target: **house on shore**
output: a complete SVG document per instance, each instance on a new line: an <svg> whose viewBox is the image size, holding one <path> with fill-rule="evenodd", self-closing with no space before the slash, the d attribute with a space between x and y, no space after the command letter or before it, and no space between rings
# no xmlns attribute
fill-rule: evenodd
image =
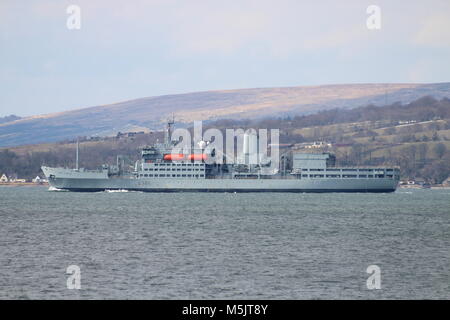
<svg viewBox="0 0 450 320"><path fill-rule="evenodd" d="M38 184L43 184L48 182L48 180L44 178L39 177L41 176L36 176L36 178L32 179L32 182Z"/></svg>
<svg viewBox="0 0 450 320"><path fill-rule="evenodd" d="M450 187L450 177L447 178L447 179L443 181L442 185L445 187Z"/></svg>
<svg viewBox="0 0 450 320"><path fill-rule="evenodd" d="M33 179L32 182L35 183L42 183L42 178L41 180L40 176L35 176L37 177Z"/></svg>
<svg viewBox="0 0 450 320"><path fill-rule="evenodd" d="M3 174L0 178L0 183L7 183L9 180L7 176L5 175L7 174Z"/></svg>

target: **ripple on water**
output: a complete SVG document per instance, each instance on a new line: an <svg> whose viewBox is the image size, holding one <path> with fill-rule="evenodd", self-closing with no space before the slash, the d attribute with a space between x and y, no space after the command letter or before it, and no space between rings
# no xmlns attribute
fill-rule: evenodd
<svg viewBox="0 0 450 320"><path fill-rule="evenodd" d="M450 278L448 266L450 241L449 229L448 190L410 190L387 194L213 194L201 193L159 194L132 192L89 193L49 192L43 187L30 188L0 187L0 242L4 244L1 256L0 298L37 299L82 299L105 298L144 299L160 298L177 299L239 299L380 299L384 298L423 299L450 299ZM73 264L81 266L83 291L76 293L66 289L66 267ZM382 273L382 290L373 292L366 289L367 267L372 264L380 266Z"/></svg>

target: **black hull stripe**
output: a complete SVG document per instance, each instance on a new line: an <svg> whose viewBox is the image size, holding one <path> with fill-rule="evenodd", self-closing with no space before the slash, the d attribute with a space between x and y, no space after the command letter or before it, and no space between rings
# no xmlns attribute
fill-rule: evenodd
<svg viewBox="0 0 450 320"><path fill-rule="evenodd" d="M125 190L129 191L152 192L159 193L182 192L207 192L230 193L258 193L262 192L293 193L390 193L395 191L395 189L327 189L146 189L132 188L128 189L118 188L99 189L91 188L65 188L65 190L76 192L102 192L108 190Z"/></svg>

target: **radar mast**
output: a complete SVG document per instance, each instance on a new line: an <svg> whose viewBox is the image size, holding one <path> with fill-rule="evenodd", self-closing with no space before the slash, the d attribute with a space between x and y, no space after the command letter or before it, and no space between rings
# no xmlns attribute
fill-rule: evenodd
<svg viewBox="0 0 450 320"><path fill-rule="evenodd" d="M175 124L174 116L172 113L172 117L170 120L170 118L168 119L165 134L165 138L164 142L168 147L170 144L171 136L172 132L171 132L173 124L174 126L174 122Z"/></svg>

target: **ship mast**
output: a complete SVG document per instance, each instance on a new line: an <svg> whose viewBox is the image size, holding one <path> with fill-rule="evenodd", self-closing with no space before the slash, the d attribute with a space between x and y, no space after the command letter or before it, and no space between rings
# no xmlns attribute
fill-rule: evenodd
<svg viewBox="0 0 450 320"><path fill-rule="evenodd" d="M76 169L78 172L79 168L79 139L77 136L76 152Z"/></svg>
<svg viewBox="0 0 450 320"><path fill-rule="evenodd" d="M174 116L172 113L172 119L170 119L168 120L166 129L165 134L165 141L164 141L167 146L171 145L170 144L171 134L171 128L174 123Z"/></svg>

